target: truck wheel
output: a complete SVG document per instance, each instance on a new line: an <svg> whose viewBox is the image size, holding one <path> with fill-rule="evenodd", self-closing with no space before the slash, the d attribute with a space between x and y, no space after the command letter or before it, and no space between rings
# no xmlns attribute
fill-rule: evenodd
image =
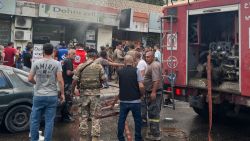
<svg viewBox="0 0 250 141"><path fill-rule="evenodd" d="M200 116L204 118L208 118L208 109L206 108L201 109L196 107L192 107L195 112Z"/></svg>
<svg viewBox="0 0 250 141"><path fill-rule="evenodd" d="M17 105L9 110L6 115L4 120L5 126L8 131L12 133L24 131L29 129L29 124L31 109L31 107L26 105Z"/></svg>

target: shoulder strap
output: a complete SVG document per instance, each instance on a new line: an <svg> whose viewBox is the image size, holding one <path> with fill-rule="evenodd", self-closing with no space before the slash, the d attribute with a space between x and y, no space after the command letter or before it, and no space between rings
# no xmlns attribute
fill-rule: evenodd
<svg viewBox="0 0 250 141"><path fill-rule="evenodd" d="M85 68L92 64L94 61L89 62L91 63L86 64L83 68L80 73L81 74Z"/></svg>
<svg viewBox="0 0 250 141"><path fill-rule="evenodd" d="M80 88L80 85L79 87L82 75L81 74L85 68L92 64L93 62L92 60L90 63L86 64L80 72L80 76L78 82L77 83L77 87Z"/></svg>

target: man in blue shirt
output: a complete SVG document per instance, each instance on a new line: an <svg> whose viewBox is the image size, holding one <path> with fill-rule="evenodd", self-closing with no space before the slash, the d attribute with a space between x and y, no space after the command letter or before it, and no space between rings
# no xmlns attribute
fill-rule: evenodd
<svg viewBox="0 0 250 141"><path fill-rule="evenodd" d="M58 61L60 62L64 60L64 58L65 60L68 53L68 49L65 43L63 41L61 44L60 42L60 47L58 49Z"/></svg>

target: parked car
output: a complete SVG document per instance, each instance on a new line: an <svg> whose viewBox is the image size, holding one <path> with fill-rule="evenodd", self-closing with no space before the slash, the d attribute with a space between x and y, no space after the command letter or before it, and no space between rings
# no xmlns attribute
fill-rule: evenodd
<svg viewBox="0 0 250 141"><path fill-rule="evenodd" d="M32 84L28 82L28 73L18 69L6 66L0 65L0 123L4 125L8 131L13 132L11 133L23 131L29 129L29 122L32 104L33 90L33 86Z"/></svg>

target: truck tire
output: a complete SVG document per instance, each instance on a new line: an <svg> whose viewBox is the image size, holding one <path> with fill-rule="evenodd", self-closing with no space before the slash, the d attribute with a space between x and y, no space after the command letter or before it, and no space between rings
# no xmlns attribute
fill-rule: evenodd
<svg viewBox="0 0 250 141"><path fill-rule="evenodd" d="M192 107L194 111L195 112L200 116L204 118L208 118L208 109L207 108L203 108L201 109L196 107Z"/></svg>

